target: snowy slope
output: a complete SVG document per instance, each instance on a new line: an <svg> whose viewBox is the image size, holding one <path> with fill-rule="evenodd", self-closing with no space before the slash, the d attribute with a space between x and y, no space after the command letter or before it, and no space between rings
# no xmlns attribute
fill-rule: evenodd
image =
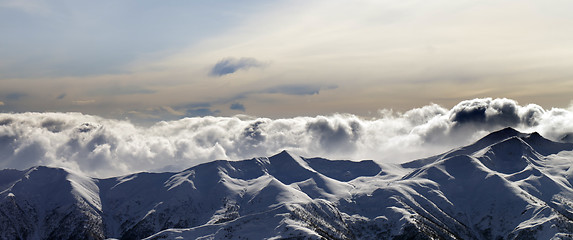
<svg viewBox="0 0 573 240"><path fill-rule="evenodd" d="M42 167L36 167L25 171L3 170L0 175L0 183L3 187L0 191L0 239L100 239L104 237L102 226L101 205L97 180L62 169Z"/></svg>
<svg viewBox="0 0 573 240"><path fill-rule="evenodd" d="M329 160L320 158L303 158L285 151L273 156L240 161L214 161L176 173L139 173L110 179L95 179L63 169L38 167L23 171L15 170L0 170L0 239L241 239L280 239L285 238L330 239L573 239L573 144L551 142L536 133L527 134L508 128L492 133L471 145L452 150L443 154L398 165L377 163L370 161Z"/></svg>

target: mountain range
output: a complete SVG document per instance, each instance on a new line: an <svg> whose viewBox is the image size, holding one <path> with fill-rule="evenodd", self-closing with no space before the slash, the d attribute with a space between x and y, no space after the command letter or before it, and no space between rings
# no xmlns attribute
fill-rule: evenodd
<svg viewBox="0 0 573 240"><path fill-rule="evenodd" d="M473 144L455 149L442 154L401 164L378 163L371 160L356 161L301 157L286 151L271 156L238 161L218 160L199 165L180 172L156 173L140 173L104 179L93 178L68 169L39 166L24 170L5 169L0 171L0 239L281 239L573 239L573 144L549 141L537 133L522 133L510 127L491 133Z"/></svg>

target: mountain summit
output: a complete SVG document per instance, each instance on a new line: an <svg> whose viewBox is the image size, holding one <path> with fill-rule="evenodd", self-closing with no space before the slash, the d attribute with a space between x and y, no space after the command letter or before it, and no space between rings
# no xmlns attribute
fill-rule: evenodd
<svg viewBox="0 0 573 240"><path fill-rule="evenodd" d="M573 239L573 169L571 169L573 144L552 142L535 133L522 133L509 127L490 134L473 144L435 156L399 165L381 164L371 161L330 160L321 158L304 158L285 151L273 156L239 161L213 161L176 173L141 173L106 179L95 179L64 169L45 167L37 167L22 171L8 169L0 171L0 239L235 239L530 239Z"/></svg>

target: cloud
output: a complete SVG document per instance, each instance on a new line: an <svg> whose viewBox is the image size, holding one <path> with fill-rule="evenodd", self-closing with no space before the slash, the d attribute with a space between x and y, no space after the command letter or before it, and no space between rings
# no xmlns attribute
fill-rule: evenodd
<svg viewBox="0 0 573 240"><path fill-rule="evenodd" d="M188 104L182 105L171 108L179 112L184 112L184 116L189 117L196 117L213 116L217 115L221 112L218 110L213 110L212 107L211 103L192 103Z"/></svg>
<svg viewBox="0 0 573 240"><path fill-rule="evenodd" d="M27 94L25 93L17 92L13 92L11 93L10 93L6 95L6 99L11 100L20 100L22 98L27 96Z"/></svg>
<svg viewBox="0 0 573 240"><path fill-rule="evenodd" d="M195 117L212 116L217 115L221 112L218 110L213 110L209 108L194 108L190 109L187 109L186 112L186 116L191 117Z"/></svg>
<svg viewBox="0 0 573 240"><path fill-rule="evenodd" d="M145 88L138 86L111 86L109 87L96 89L96 90L91 92L91 94L98 95L108 95L112 96L125 95L146 94L152 94L157 92L157 91Z"/></svg>
<svg viewBox="0 0 573 240"><path fill-rule="evenodd" d="M133 121L137 121L138 124L152 125L153 124L160 120L171 120L178 119L186 115L186 111L178 111L168 106L162 106L160 107L154 107L128 111L123 117L130 119Z"/></svg>
<svg viewBox="0 0 573 240"><path fill-rule="evenodd" d="M380 110L378 117L366 119L352 114L336 114L328 116L300 117L277 119L251 117L243 115L232 117L193 117L170 121L162 121L150 126L138 126L126 120L115 120L77 113L0 113L0 168L25 168L37 165L47 165L71 168L95 176L109 176L140 171L153 171L162 169L177 170L215 159L245 159L260 156L268 156L285 149L307 157L319 156L334 159L373 159L380 162L401 162L440 153L459 146L471 143L490 132L508 126L524 131L536 131L553 140L570 140L573 133L573 110L560 108L544 109L535 104L521 105L514 100L485 98L463 101L450 109L432 104L401 113L390 110ZM190 104L184 114L199 114L213 111L208 104ZM170 109L178 113L184 113L179 109Z"/></svg>
<svg viewBox="0 0 573 240"><path fill-rule="evenodd" d="M319 85L305 84L288 84L286 85L281 85L265 89L259 92L260 93L280 94L293 95L312 95L319 94L320 90L325 89L335 89L338 87L334 85L323 86Z"/></svg>
<svg viewBox="0 0 573 240"><path fill-rule="evenodd" d="M87 105L92 104L96 102L95 100L90 99L88 100L76 100L72 101L73 106L74 105L78 105L82 106L83 105Z"/></svg>
<svg viewBox="0 0 573 240"><path fill-rule="evenodd" d="M251 95L260 94L279 94L299 96L308 95L315 95L319 94L321 90L326 90L335 89L338 87L335 85L329 85L307 84L285 84L279 85L257 90L253 90L242 92L231 98L219 100L226 103L237 100L246 98Z"/></svg>
<svg viewBox="0 0 573 240"><path fill-rule="evenodd" d="M244 105L240 103L236 102L230 105L230 109L232 110L236 110L240 111L245 112L246 109Z"/></svg>
<svg viewBox="0 0 573 240"><path fill-rule="evenodd" d="M506 99L475 99L471 100L463 101L452 109L451 121L457 124L465 124L469 123L491 125L495 126L504 125L513 126L520 123L523 120L527 120L535 116L523 116L527 119L520 119L520 114L518 111L518 105L514 100ZM534 122L527 121L528 124L534 124Z"/></svg>
<svg viewBox="0 0 573 240"><path fill-rule="evenodd" d="M314 138L319 140L313 143L315 149L318 149L324 151L339 153L351 152L356 149L356 145L354 144L361 134L361 129L362 127L358 119L353 120L351 116L343 117L337 116L329 118L321 116L309 121L306 125L306 131Z"/></svg>
<svg viewBox="0 0 573 240"><path fill-rule="evenodd" d="M0 101L0 106L4 106L6 104L4 102Z"/></svg>
<svg viewBox="0 0 573 240"><path fill-rule="evenodd" d="M158 119L169 120L174 120L182 117L192 117L215 116L219 115L228 109L238 111L245 112L246 108L242 101L247 101L250 96L261 94L277 94L298 96L319 94L321 90L336 89L337 85L302 84L285 84L261 89L245 91L229 98L224 98L216 99L210 102L196 102L171 106L151 107L134 109L126 113L123 117L127 117L138 123L148 124L156 122ZM235 111L226 111L233 113ZM88 104L88 101L83 104Z"/></svg>
<svg viewBox="0 0 573 240"><path fill-rule="evenodd" d="M186 104L174 106L173 107L169 106L151 107L146 108L136 109L129 111L122 116L132 121L136 124L142 124L148 126L152 125L156 123L161 120L166 121L170 121L180 119L183 117L194 117L215 116L220 114L220 110L215 109L210 103L189 103L191 104Z"/></svg>
<svg viewBox="0 0 573 240"><path fill-rule="evenodd" d="M242 70L246 70L250 68L262 68L265 64L253 58L227 58L222 60L221 60L215 64L211 70L210 75L213 76L221 76L231 74L237 71Z"/></svg>
<svg viewBox="0 0 573 240"><path fill-rule="evenodd" d="M60 94L57 98L59 100L63 99L68 95L65 93Z"/></svg>
<svg viewBox="0 0 573 240"><path fill-rule="evenodd" d="M161 107L162 110L167 112L172 115L177 116L184 116L184 113L180 111L177 111L172 108L168 106L165 106Z"/></svg>

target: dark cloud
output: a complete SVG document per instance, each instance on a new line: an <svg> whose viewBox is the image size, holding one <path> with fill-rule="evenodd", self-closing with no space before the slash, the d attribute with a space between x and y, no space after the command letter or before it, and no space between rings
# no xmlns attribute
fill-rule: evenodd
<svg viewBox="0 0 573 240"><path fill-rule="evenodd" d="M0 126L7 125L11 124L14 120L13 119L8 117L9 118L4 118L0 119Z"/></svg>
<svg viewBox="0 0 573 240"><path fill-rule="evenodd" d="M20 100L22 98L27 96L27 94L26 93L16 92L11 92L13 93L9 93L4 97L8 100Z"/></svg>
<svg viewBox="0 0 573 240"><path fill-rule="evenodd" d="M255 145L264 142L266 139L266 134L262 131L264 131L261 126L263 126L267 123L264 121L256 121L248 126L248 127L244 128L242 136L243 137L247 139L247 142L251 143L251 145Z"/></svg>
<svg viewBox="0 0 573 240"><path fill-rule="evenodd" d="M180 109L199 108L210 108L212 106L211 103L205 102L198 102L200 103L195 102L193 103L189 103L176 106L175 107L175 108Z"/></svg>
<svg viewBox="0 0 573 240"><path fill-rule="evenodd" d="M210 75L213 76L221 76L233 73L240 70L246 70L250 68L259 68L264 66L263 63L253 58L226 58L216 63L211 70Z"/></svg>
<svg viewBox="0 0 573 240"><path fill-rule="evenodd" d="M98 127L93 124L89 123L84 123L82 124L76 128L77 132L79 132L84 133L89 132L97 128Z"/></svg>
<svg viewBox="0 0 573 240"><path fill-rule="evenodd" d="M486 114L487 104L483 102L479 101L464 101L457 105L452 109L452 113L450 115L450 120L455 123L461 124L468 123L484 123L486 119Z"/></svg>
<svg viewBox="0 0 573 240"><path fill-rule="evenodd" d="M283 85L279 85L263 89L257 90L247 91L239 94L229 99L223 99L218 101L227 103L247 98L249 95L260 94L279 94L299 96L306 95L314 95L319 94L321 90L326 90L335 89L338 87L335 85L329 85L307 84L285 84Z"/></svg>
<svg viewBox="0 0 573 240"><path fill-rule="evenodd" d="M46 129L51 132L56 133L61 132L65 126L65 122L61 120L49 118L41 122L41 127Z"/></svg>
<svg viewBox="0 0 573 240"><path fill-rule="evenodd" d="M186 112L186 116L189 117L194 117L213 116L217 115L221 112L218 110L213 110L209 108L194 108L190 109L187 109Z"/></svg>
<svg viewBox="0 0 573 240"><path fill-rule="evenodd" d="M356 141L360 136L361 127L359 122L346 119L331 119L324 117L320 117L307 123L307 131L318 140L319 148L323 149L330 152L346 152L355 150Z"/></svg>
<svg viewBox="0 0 573 240"><path fill-rule="evenodd" d="M523 106L512 100L487 98L464 101L450 109L433 104L401 113L383 110L378 118L366 119L348 114L337 114L329 116L301 117L278 119L240 117L223 117L205 116L218 113L207 103L196 103L179 106L174 111L181 111L183 115L204 116L185 118L173 121L164 121L145 127L135 125L128 121L121 121L74 113L24 113L14 114L0 113L0 168L25 168L37 165L45 165L65 167L82 171L95 176L107 176L154 169L163 169L167 166L172 170L182 169L197 164L216 159L243 159L274 154L284 149L309 157L317 156L339 159L373 159L377 161L399 162L440 153L455 147L471 143L490 132L510 125L522 131L538 131L542 136L555 140L572 141L573 125L573 114L572 110L555 108L547 110L533 104Z"/></svg>
<svg viewBox="0 0 573 240"><path fill-rule="evenodd" d="M65 93L60 94L57 98L59 100L60 100L65 98L67 94Z"/></svg>
<svg viewBox="0 0 573 240"><path fill-rule="evenodd" d="M230 109L233 110L243 111L243 113L246 109L244 105L240 103L236 102L230 105Z"/></svg>
<svg viewBox="0 0 573 240"><path fill-rule="evenodd" d="M516 101L508 99L487 99L477 99L462 101L451 110L450 115L450 119L455 125L472 124L478 124L487 129L499 128L501 126L506 126L515 127L520 125L533 126L535 125L539 116L544 110L540 107L535 105L531 105L524 107L519 106Z"/></svg>
<svg viewBox="0 0 573 240"><path fill-rule="evenodd" d="M187 117L196 117L211 116L215 116L219 114L221 112L218 110L213 110L212 103L201 102L199 103L190 103L173 107L174 110L185 113L184 116Z"/></svg>

